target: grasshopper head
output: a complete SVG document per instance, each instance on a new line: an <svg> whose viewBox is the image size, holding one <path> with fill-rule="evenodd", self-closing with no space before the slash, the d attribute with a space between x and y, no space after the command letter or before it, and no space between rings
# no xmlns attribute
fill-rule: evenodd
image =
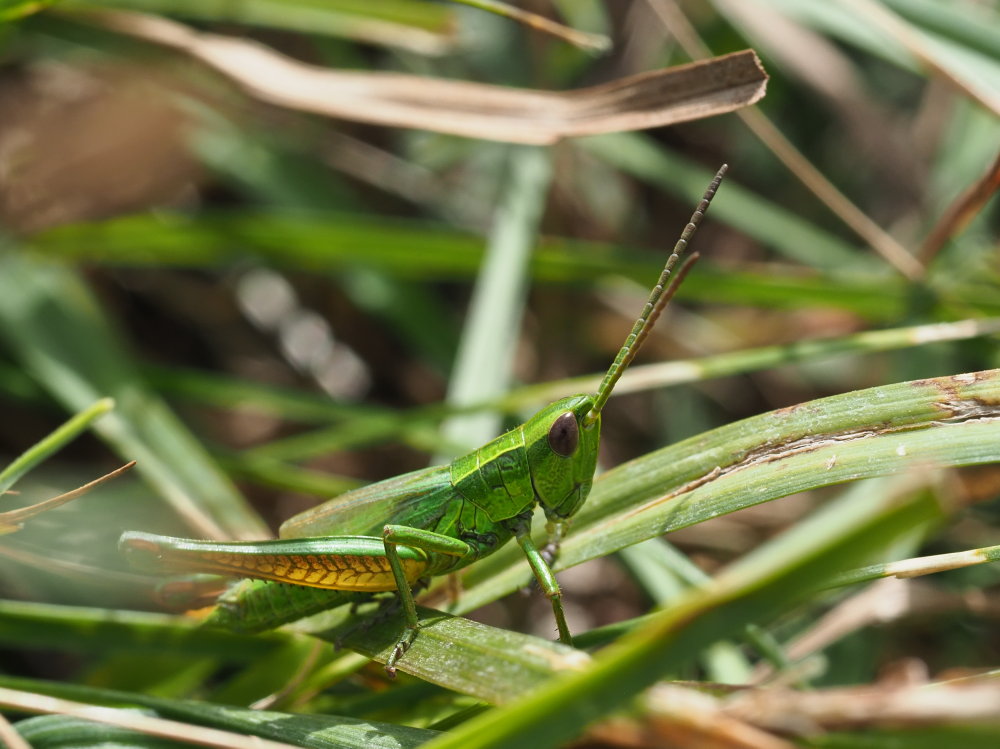
<svg viewBox="0 0 1000 749"><path fill-rule="evenodd" d="M620 377L630 364L664 307L674 295L683 278L697 259L697 254L687 257L674 275L674 268L684 254L690 239L701 221L728 167L724 164L717 173L669 256L644 308L594 396L582 395L565 398L552 404L538 413L524 425L524 434L535 493L549 521L558 521L571 517L578 511L590 492L597 461L602 410Z"/></svg>
<svg viewBox="0 0 1000 749"><path fill-rule="evenodd" d="M525 440L535 492L548 520L557 521L570 517L578 511L589 493L597 463L600 429L600 416L587 423L587 416L594 406L594 397L586 395L578 395L559 400L540 411L524 425Z"/></svg>
<svg viewBox="0 0 1000 749"><path fill-rule="evenodd" d="M697 259L697 254L691 255L673 272L715 194L728 167L722 165L675 245L641 313L594 395L573 396L557 401L539 412L523 426L529 466L535 493L549 521L557 522L573 516L580 508L590 492L597 461L602 410L620 377L630 364L665 306L673 296L684 277Z"/></svg>

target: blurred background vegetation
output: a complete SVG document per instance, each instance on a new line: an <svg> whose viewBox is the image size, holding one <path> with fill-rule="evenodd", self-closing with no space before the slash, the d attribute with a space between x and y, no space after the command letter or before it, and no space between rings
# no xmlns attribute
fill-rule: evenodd
<svg viewBox="0 0 1000 749"><path fill-rule="evenodd" d="M134 458L136 470L0 541L0 589L5 599L154 611L150 580L126 571L114 550L121 531L134 529L202 537L262 538L293 514L354 486L423 467L519 422L550 395L517 387L604 372L710 175L725 161L731 172L694 243L704 255L641 355L642 362L699 359L686 374L671 369L606 408L601 465L607 467L734 420L824 396L908 380L1000 367L993 317L1000 313L995 189L1000 128L1000 11L993 2L925 0L699 2L566 0L523 3L528 9L614 42L603 56L476 7L414 0L246 0L218 3L159 0L0 3L0 450L3 465L103 396L115 398L115 410L18 483L11 505L25 505L70 489ZM147 13L229 38L255 41L297 60L338 70L380 71L563 91L753 46L771 77L767 96L748 117L732 114L665 128L564 140L551 147L533 147L330 118L264 102L191 55L119 31L109 10ZM886 669L983 669L998 662L996 569L987 566L935 576L924 600L874 628L874 614L841 632L807 671L814 686L869 683ZM288 673L261 677L200 653L133 654L83 640L66 648L10 629L0 655L3 674L238 703L269 693ZM678 531L671 541L709 575L801 519L842 489L792 496ZM561 574L574 632L637 616L660 598L637 567L608 557ZM377 667L301 707L428 726L468 703L410 682L410 703L382 697ZM986 546L992 542L1000 472L987 465L948 476L940 490L966 506L908 555ZM534 247L523 272L513 264L504 303L495 314L469 315L486 246L508 253L511 233ZM501 627L549 636L548 603L516 595L473 616ZM458 350L484 340L497 358L472 357L500 382L472 368L461 389L452 380ZM782 641L815 624L830 601L783 620L774 635ZM943 343L921 325L976 319ZM487 419L462 428L447 418L485 401ZM827 339L819 348L757 349ZM858 335L873 330L901 331L877 340ZM704 664L676 676L705 677Z"/></svg>

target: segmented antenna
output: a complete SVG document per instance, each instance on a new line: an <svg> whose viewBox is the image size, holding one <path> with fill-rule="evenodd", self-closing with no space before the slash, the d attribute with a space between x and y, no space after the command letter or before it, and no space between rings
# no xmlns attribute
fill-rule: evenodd
<svg viewBox="0 0 1000 749"><path fill-rule="evenodd" d="M663 309L673 296L686 274L697 259L698 255L693 255L684 262L675 277L671 279L672 272L705 214L728 168L728 164L723 164L716 174L675 245L637 321L596 392L593 406L584 419L584 426L589 426L595 422L618 380L632 361Z"/></svg>

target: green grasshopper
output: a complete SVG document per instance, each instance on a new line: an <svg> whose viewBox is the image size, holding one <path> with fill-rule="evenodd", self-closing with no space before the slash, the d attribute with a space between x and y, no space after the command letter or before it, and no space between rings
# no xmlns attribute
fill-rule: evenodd
<svg viewBox="0 0 1000 749"><path fill-rule="evenodd" d="M390 673L416 637L419 625L412 589L432 577L451 573L491 554L515 537L542 589L551 602L561 642L573 644L562 609L560 589L550 568L565 527L587 499L596 469L602 409L661 312L697 258L694 253L673 273L728 168L722 165L677 242L637 321L595 394L570 396L548 405L523 424L447 465L419 470L351 491L288 520L281 526L278 540L255 542L216 542L181 539L137 532L124 532L119 547L135 567L154 572L212 573L251 579L222 596L211 621L243 632L265 629L380 592L396 591L406 624L384 668ZM551 543L539 551L530 535L532 514L537 504L544 510Z"/></svg>

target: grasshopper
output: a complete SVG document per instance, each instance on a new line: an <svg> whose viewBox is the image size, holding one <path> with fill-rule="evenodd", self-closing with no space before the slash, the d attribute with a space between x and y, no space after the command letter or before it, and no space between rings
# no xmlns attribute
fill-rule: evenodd
<svg viewBox="0 0 1000 749"><path fill-rule="evenodd" d="M277 540L254 542L217 542L180 539L139 532L125 532L119 547L135 567L154 572L212 573L249 579L222 595L210 622L247 632L267 629L329 608L393 590L397 594L406 624L384 667L390 675L417 635L419 624L412 590L432 577L451 573L491 554L513 538L518 542L543 592L550 599L561 642L573 644L562 608L560 590L550 567L566 526L587 499L596 469L602 410L619 378L632 361L657 318L698 256L693 253L674 271L715 194L728 166L722 165L674 247L640 315L595 394L569 396L548 405L523 424L448 464L415 471L348 492L294 517L282 524ZM550 543L540 551L530 536L532 513L539 504L547 519Z"/></svg>

